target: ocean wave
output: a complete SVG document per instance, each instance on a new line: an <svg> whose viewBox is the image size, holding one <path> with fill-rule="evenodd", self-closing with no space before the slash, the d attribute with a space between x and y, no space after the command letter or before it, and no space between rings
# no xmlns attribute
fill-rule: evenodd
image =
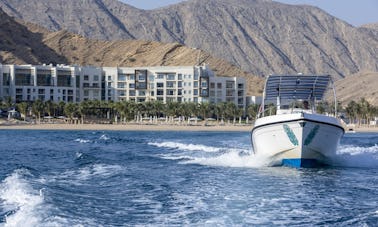
<svg viewBox="0 0 378 227"><path fill-rule="evenodd" d="M176 142L159 142L161 143L155 142L151 142L147 144L154 146L174 149L188 151L194 151L213 152L218 152L222 150L222 148L215 147L197 144L188 144Z"/></svg>

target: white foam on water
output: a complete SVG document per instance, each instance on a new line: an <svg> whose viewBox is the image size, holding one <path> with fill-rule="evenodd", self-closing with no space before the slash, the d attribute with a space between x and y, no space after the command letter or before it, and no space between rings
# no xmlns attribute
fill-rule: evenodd
<svg viewBox="0 0 378 227"><path fill-rule="evenodd" d="M148 143L148 144L153 146L160 147L175 149L179 150L190 151L194 151L213 152L217 152L221 151L222 148L215 147L197 144L187 144L176 142L159 142L161 143L153 142Z"/></svg>
<svg viewBox="0 0 378 227"><path fill-rule="evenodd" d="M95 164L94 164L92 165L86 166L77 170L70 170L60 174L57 176L51 179L51 180L56 181L68 181L68 182L76 184L80 184L84 181L86 181L97 177L98 178L105 178L113 176L122 172L124 168L118 165Z"/></svg>
<svg viewBox="0 0 378 227"><path fill-rule="evenodd" d="M83 143L89 143L92 141L83 139L78 138L78 139L73 140L76 142Z"/></svg>
<svg viewBox="0 0 378 227"><path fill-rule="evenodd" d="M270 160L265 157L261 155L255 155L252 150L247 149L239 147L232 148L226 147L218 147L210 146L199 144L188 144L176 142L166 141L168 142L153 142L147 143L152 146L175 149L178 151L176 152L171 152L162 154L161 157L165 159L172 160L183 160L179 162L182 164L196 164L212 166L237 167L261 167L270 165Z"/></svg>
<svg viewBox="0 0 378 227"><path fill-rule="evenodd" d="M0 185L0 198L2 209L10 213L5 218L5 222L4 226L61 226L65 223L67 223L65 219L60 219L52 217L47 217L50 206L44 203L43 189L38 189L40 190L33 189L29 182L23 177L30 174L26 169L19 169L14 171L11 175L5 178Z"/></svg>
<svg viewBox="0 0 378 227"><path fill-rule="evenodd" d="M180 163L187 164L196 164L212 166L234 167L253 168L269 166L270 162L268 158L261 155L256 155L250 152L247 154L243 155L237 150L232 150L232 149L227 152L220 155L209 157L194 157L190 160L183 161Z"/></svg>
<svg viewBox="0 0 378 227"><path fill-rule="evenodd" d="M105 140L105 141L110 139L111 138L104 134L102 135L101 135L99 139L101 140Z"/></svg>
<svg viewBox="0 0 378 227"><path fill-rule="evenodd" d="M361 147L349 145L342 145L344 146L340 146L336 154L332 159L332 165L348 167L378 167L378 145L376 145L369 147Z"/></svg>

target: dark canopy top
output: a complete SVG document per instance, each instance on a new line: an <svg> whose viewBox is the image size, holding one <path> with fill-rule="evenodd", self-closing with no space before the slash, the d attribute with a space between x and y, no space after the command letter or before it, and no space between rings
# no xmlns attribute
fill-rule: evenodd
<svg viewBox="0 0 378 227"><path fill-rule="evenodd" d="M332 78L328 75L270 75L267 79L265 87L265 101L276 101L278 96L279 96L281 100L307 100L311 99L322 100L325 93Z"/></svg>

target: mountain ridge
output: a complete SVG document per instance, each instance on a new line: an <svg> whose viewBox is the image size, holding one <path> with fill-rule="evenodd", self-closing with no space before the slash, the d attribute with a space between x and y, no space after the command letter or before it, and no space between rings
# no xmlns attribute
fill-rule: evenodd
<svg viewBox="0 0 378 227"><path fill-rule="evenodd" d="M257 95L261 93L262 86L262 79L251 74L244 72L235 66L221 59L215 58L208 53L198 49L194 49L186 47L178 43L160 43L153 41L143 41L133 40L115 41L91 40L79 35L63 30L55 32L50 32L46 29L37 25L19 20L15 20L0 10L0 34L2 38L0 41L0 60L1 64L60 64L105 66L114 67L118 66L123 67L148 66L186 66L206 63L215 71L218 76L240 76L246 78L248 82L248 94L253 95Z"/></svg>
<svg viewBox="0 0 378 227"><path fill-rule="evenodd" d="M378 71L378 52L377 48L378 44L375 30L367 27L357 28L326 13L317 7L302 5L289 5L272 1L256 0L210 0L206 1L196 0L191 0L168 6L151 10L142 10L115 0L85 0L81 1L69 0L52 0L42 3L37 0L30 0L26 3L33 8L25 9L26 0L0 0L0 6L11 15L53 29L62 28L91 38L111 40L128 39L135 39L168 43L176 42L194 48L202 49L217 57L228 61L255 75L267 75L273 73L325 73L333 75L336 80L362 71Z"/></svg>

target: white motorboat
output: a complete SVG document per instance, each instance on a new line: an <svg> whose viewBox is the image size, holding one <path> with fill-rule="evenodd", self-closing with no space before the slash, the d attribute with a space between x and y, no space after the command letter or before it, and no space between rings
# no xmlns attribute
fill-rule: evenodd
<svg viewBox="0 0 378 227"><path fill-rule="evenodd" d="M344 133L344 129L341 125L340 121L336 118L337 114L335 89L330 75L272 75L267 78L264 90L263 99L258 118L255 122L251 135L253 149L256 154L262 155L268 158L271 165L284 165L294 167L313 167L330 164L330 158L335 155L339 142ZM320 114L316 113L317 103L323 99L328 89L333 89L334 101L334 110L333 117L329 114Z"/></svg>

